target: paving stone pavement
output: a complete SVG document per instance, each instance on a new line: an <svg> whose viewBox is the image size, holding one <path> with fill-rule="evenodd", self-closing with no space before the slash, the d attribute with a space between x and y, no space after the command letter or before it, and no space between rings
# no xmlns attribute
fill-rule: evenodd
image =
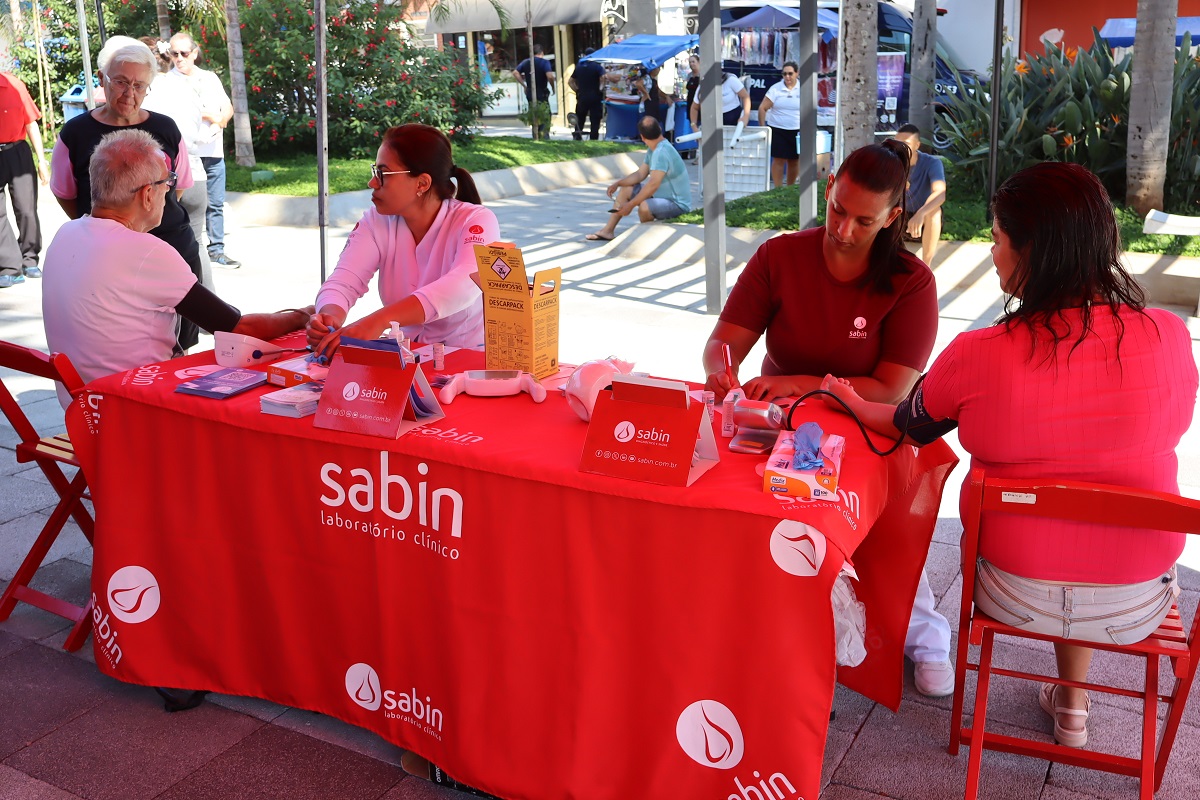
<svg viewBox="0 0 1200 800"><path fill-rule="evenodd" d="M60 619L22 605L0 627L0 799L15 798L383 798L387 800L450 800L465 796L404 775L398 766L401 750L369 732L316 714L255 699L217 696L192 712L167 715L151 691L110 680L95 669L90 644L74 655L60 650L68 628ZM503 233L522 247L531 266L563 266L561 360L574 363L612 354L636 361L639 369L680 378L700 380L699 350L715 319L703 313L704 268L662 257L637 262L583 241L583 235L602 226L609 205L599 184L493 202ZM950 699L932 700L915 694L909 669L903 706L896 714L842 688L837 691L825 755L822 796L831 800L961 797L967 754L946 755ZM226 247L245 267L214 272L218 293L248 312L310 303L320 282L316 230L244 226L229 218ZM990 752L984 756L984 797L1070 800L1136 797L1134 781ZM1003 303L985 245L945 246L937 262L941 320L938 349L961 331L993 321ZM10 579L53 505L53 494L36 468L14 462L14 431L0 423L0 586ZM927 568L942 611L956 624L959 596L957 490L965 471L965 458L946 490ZM34 584L82 603L89 591L91 548L73 523L52 551ZM1193 696L1159 799L1190 800L1200 792L1200 710ZM38 280L0 292L0 338L44 349ZM1048 722L1037 708L1032 687L999 681L992 704L994 725L1049 735ZM1136 709L1129 701L1098 698L1091 727L1096 744L1132 750L1137 744ZM62 429L62 413L48 383L0 373L44 434ZM1180 448L1182 491L1200 498L1200 437L1192 429ZM1200 597L1200 542L1186 551L1181 572L1185 614L1194 613ZM1050 651L1025 644L1002 644L997 658L1049 667ZM1095 676L1136 676L1133 666L1103 656L1095 663ZM42 216L47 242L65 218L43 191ZM332 265L349 231L332 230L328 249ZM355 313L377 307L370 292ZM636 226L626 221L619 233L636 237Z"/></svg>

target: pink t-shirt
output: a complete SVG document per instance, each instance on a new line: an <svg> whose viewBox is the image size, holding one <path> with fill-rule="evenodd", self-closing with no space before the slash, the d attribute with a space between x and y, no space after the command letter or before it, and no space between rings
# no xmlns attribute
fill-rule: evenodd
<svg viewBox="0 0 1200 800"><path fill-rule="evenodd" d="M932 417L958 420L960 444L972 455L971 462L996 477L1069 479L1178 493L1176 447L1191 423L1199 378L1186 325L1170 312L1151 308L1143 315L1123 306L1118 316L1125 329L1117 351L1117 318L1107 306L1092 308L1092 332L1072 351L1082 319L1078 309L1063 312L1073 331L1057 347L1057 361L1046 361L1048 338L1043 335L1032 358L1028 326L994 327L964 333L956 337L930 368L923 387L925 405ZM1185 535L1020 517L992 512L986 514L979 554L1004 571L1039 581L1126 584L1150 580L1168 570L1182 552Z"/></svg>
<svg viewBox="0 0 1200 800"><path fill-rule="evenodd" d="M900 253L907 271L894 274L890 293L878 293L861 287L858 281L842 282L833 278L825 264L822 249L823 227L775 237L759 247L733 288L719 319L761 334L765 331L767 355L762 366L762 375L870 376L880 362L894 363L920 371L926 366L935 341L938 321L937 293L932 273L924 263L907 252Z"/></svg>

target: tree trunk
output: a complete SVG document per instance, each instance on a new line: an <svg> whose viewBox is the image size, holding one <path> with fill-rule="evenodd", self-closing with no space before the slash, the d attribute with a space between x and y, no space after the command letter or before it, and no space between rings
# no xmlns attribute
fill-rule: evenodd
<svg viewBox="0 0 1200 800"><path fill-rule="evenodd" d="M911 76L908 121L920 128L925 141L931 141L935 122L933 109L935 70L935 46L937 38L937 23L936 0L915 0L913 18L913 34L911 48Z"/></svg>
<svg viewBox="0 0 1200 800"><path fill-rule="evenodd" d="M226 23L226 35L229 58L231 99L234 109L234 126L235 160L238 165L245 167L254 167L256 163L253 147L250 120L248 110L244 57L240 32L241 28L237 0L224 0Z"/></svg>
<svg viewBox="0 0 1200 800"><path fill-rule="evenodd" d="M1126 203L1144 217L1152 209L1163 209L1165 172L1167 160L1176 47L1174 42L1179 0L1138 0L1136 37L1133 61L1127 147L1127 188Z"/></svg>
<svg viewBox="0 0 1200 800"><path fill-rule="evenodd" d="M838 102L841 107L841 121L844 150L847 154L860 147L874 143L877 117L878 81L877 77L878 11L876 0L844 0L842 12L840 45L843 49L843 71L838 77Z"/></svg>
<svg viewBox="0 0 1200 800"><path fill-rule="evenodd" d="M164 41L169 41L172 34L168 5L168 0L156 0L156 7L159 32L159 38Z"/></svg>

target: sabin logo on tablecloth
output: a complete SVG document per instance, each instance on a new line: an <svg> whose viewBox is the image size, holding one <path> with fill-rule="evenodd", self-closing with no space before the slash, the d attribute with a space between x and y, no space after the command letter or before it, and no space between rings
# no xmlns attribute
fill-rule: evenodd
<svg viewBox="0 0 1200 800"><path fill-rule="evenodd" d="M744 742L738 721L730 709L718 701L707 699L694 702L683 711L677 720L677 738L681 747L688 756L703 766L718 769L732 769L741 761L744 751Z"/></svg>
<svg viewBox="0 0 1200 800"><path fill-rule="evenodd" d="M382 702L382 694L379 676L375 669L368 664L359 662L353 665L347 670L345 677L345 685L347 693L354 702L365 709L371 711L375 711L379 709Z"/></svg>
<svg viewBox="0 0 1200 800"><path fill-rule="evenodd" d="M721 702L710 699L695 701L683 711L677 721L677 739L684 752L699 765L716 769L730 770L738 766L743 759L745 744L741 728L732 711ZM792 782L781 772L775 772L764 778L765 771L751 770L752 777L743 782L741 776L734 776L733 790L725 800L800 800Z"/></svg>
<svg viewBox="0 0 1200 800"><path fill-rule="evenodd" d="M113 616L123 622L134 624L143 622L151 618L158 610L160 603L159 586L155 577L149 570L139 566L131 565L117 570L110 578L107 588L107 599Z"/></svg>
<svg viewBox="0 0 1200 800"><path fill-rule="evenodd" d="M400 721L413 726L441 742L443 727L443 711L435 705L430 695L419 692L414 685L409 692L383 688L379 674L371 665L360 662L348 667L345 677L345 689L350 698L359 706L369 711L382 711L386 718Z"/></svg>
<svg viewBox="0 0 1200 800"><path fill-rule="evenodd" d="M770 550L775 563L784 571L792 575L803 577L813 577L819 573L825 557L827 548L827 541L824 535L811 526L795 520L782 520L773 530L770 541Z"/></svg>

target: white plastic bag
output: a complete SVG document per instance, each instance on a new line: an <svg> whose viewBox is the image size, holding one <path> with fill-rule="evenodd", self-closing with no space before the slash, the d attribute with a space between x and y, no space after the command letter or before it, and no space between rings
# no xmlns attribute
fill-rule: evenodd
<svg viewBox="0 0 1200 800"><path fill-rule="evenodd" d="M853 667L862 663L866 656L865 641L865 606L857 600L851 578L858 578L852 567L844 566L833 584L831 594L835 631L835 659L837 664Z"/></svg>

